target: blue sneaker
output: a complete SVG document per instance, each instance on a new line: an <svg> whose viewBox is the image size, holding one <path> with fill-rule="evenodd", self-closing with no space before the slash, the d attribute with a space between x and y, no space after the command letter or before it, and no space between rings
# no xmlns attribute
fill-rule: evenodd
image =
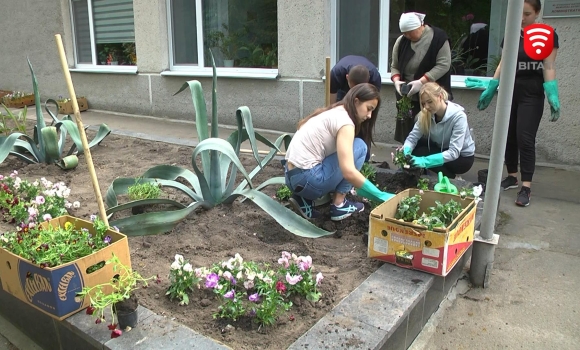
<svg viewBox="0 0 580 350"><path fill-rule="evenodd" d="M338 207L331 203L330 210L331 220L335 221L339 221L344 219L350 216L354 213L364 211L364 204L359 202L353 202L346 199L342 207Z"/></svg>
<svg viewBox="0 0 580 350"><path fill-rule="evenodd" d="M315 219L320 217L321 215L319 211L314 209L314 201L309 200L294 194L293 194L289 201L293 208L299 213L306 219Z"/></svg>

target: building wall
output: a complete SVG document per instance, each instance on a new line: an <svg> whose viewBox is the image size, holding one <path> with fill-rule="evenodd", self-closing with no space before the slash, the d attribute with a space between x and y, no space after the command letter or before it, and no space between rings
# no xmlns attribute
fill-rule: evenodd
<svg viewBox="0 0 580 350"><path fill-rule="evenodd" d="M325 57L330 54L330 1L278 0L279 72L280 78L276 80L218 78L218 104L220 124L235 124L235 110L245 104L251 110L255 127L293 132L298 120L324 104L324 82ZM191 93L186 92L173 96L185 81L197 78L161 76L161 71L169 70L167 19L165 0L134 0L138 74L71 73L77 94L87 96L91 109L96 109L179 119L194 120ZM8 51L4 45L0 60L0 89L31 91L31 82L26 60L28 55L34 67L43 99L68 95L53 35L59 32L63 37L68 60L71 67L73 63L69 0L0 0L0 21L3 25L3 38L9 38ZM556 124L548 122L549 108L547 101L543 120L537 137L538 161L580 165L580 122L576 115L580 114L580 109L574 102L575 92L580 90L580 79L577 79L577 56L580 52L580 42L577 34L580 22L577 18L545 19L545 22L557 28L561 46L557 61L562 117ZM489 154L497 97L485 111L478 111L476 107L480 91L454 89L455 101L465 107L470 125L474 130L478 154ZM393 143L395 107L393 86L385 84L381 93L383 101L377 126L375 141ZM210 102L211 78L198 78L206 90L206 100Z"/></svg>

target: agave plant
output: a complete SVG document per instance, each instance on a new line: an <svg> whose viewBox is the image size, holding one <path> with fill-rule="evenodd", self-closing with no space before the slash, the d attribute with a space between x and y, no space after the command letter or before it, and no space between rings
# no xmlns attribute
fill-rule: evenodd
<svg viewBox="0 0 580 350"><path fill-rule="evenodd" d="M8 155L13 155L29 163L37 163L56 164L64 169L74 169L78 164L78 159L76 154L83 152L82 143L79 130L76 123L71 120L70 116L66 116L60 121L47 107L47 111L53 119L52 125L47 126L41 110L40 96L36 77L29 59L28 63L32 77L33 88L35 97L36 119L36 124L34 128L34 134L32 138L25 133L21 132L14 132L7 136L0 137L0 163L4 162ZM101 125L94 139L89 143L89 147L99 144L111 131L105 123ZM74 143L63 158L64 147L67 135L71 136Z"/></svg>
<svg viewBox="0 0 580 350"><path fill-rule="evenodd" d="M148 204L172 204L176 210L145 213L110 221L110 224L119 227L126 235L143 235L156 234L171 230L176 224L198 208L210 209L221 203L230 204L239 197L251 200L271 216L288 231L300 236L314 238L332 234L319 228L260 191L265 186L285 183L283 177L272 178L255 187L251 179L274 158L282 145L287 147L290 141L290 136L286 134L282 135L273 143L254 130L250 111L248 107L241 107L236 111L237 129L226 140L218 138L217 97L216 87L217 79L214 62L213 76L211 131L208 126L208 116L201 83L196 80L186 82L175 95L189 88L191 92L195 113L197 134L200 142L195 148L192 157L193 171L176 166L166 165L159 165L148 170L138 178L119 178L113 181L106 194L105 201L108 208L107 213L111 215L117 211ZM117 199L119 195L126 194L129 187L138 181L157 181L161 186L173 188L180 191L193 200L188 206L169 199L151 199L131 201L120 205ZM249 140L254 157L258 164L249 174L245 169L239 159L241 143ZM260 159L257 144L258 140L270 147L270 152ZM245 179L235 187L236 176L239 171ZM201 168L195 163L199 155L201 159Z"/></svg>

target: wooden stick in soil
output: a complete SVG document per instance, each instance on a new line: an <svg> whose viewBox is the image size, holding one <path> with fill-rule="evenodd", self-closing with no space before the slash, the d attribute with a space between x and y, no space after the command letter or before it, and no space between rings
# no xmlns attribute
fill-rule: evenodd
<svg viewBox="0 0 580 350"><path fill-rule="evenodd" d="M325 106L329 106L330 104L330 57L327 56L326 59L325 79Z"/></svg>
<svg viewBox="0 0 580 350"><path fill-rule="evenodd" d="M94 193L97 200L100 215L102 220L106 226L109 226L107 217L94 166L84 127L82 121L75 92L70 73L61 37L60 33L55 35L56 42L65 79L69 93L73 108L75 119L80 135L84 152L93 186Z"/></svg>

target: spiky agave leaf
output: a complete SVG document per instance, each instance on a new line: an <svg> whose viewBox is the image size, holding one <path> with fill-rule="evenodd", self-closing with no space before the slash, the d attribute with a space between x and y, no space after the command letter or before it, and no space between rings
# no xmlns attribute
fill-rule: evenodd
<svg viewBox="0 0 580 350"><path fill-rule="evenodd" d="M320 228L295 213L267 195L255 189L245 189L239 192L234 192L231 197L243 196L252 201L279 223L284 228L295 235L308 238L317 238L325 236L332 235L334 232L327 231Z"/></svg>

